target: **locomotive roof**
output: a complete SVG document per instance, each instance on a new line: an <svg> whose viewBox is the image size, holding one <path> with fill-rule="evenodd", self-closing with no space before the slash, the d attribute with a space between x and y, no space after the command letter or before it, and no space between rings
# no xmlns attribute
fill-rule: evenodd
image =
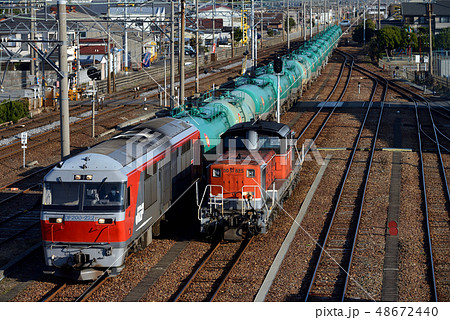
<svg viewBox="0 0 450 320"><path fill-rule="evenodd" d="M271 136L277 136L281 138L287 138L291 128L284 124L270 121L262 121L258 120L258 121L249 122L245 122L239 123L233 126L224 133L222 137L228 136L239 135L245 135L245 132L252 130L256 131L259 135L261 134Z"/></svg>
<svg viewBox="0 0 450 320"><path fill-rule="evenodd" d="M157 118L141 124L125 132L118 135L107 141L101 143L83 152L84 153L93 153L107 155L117 161L124 167L131 162L141 157L145 154L158 148L163 150L171 145L169 140L192 127L188 124L179 120L171 118Z"/></svg>

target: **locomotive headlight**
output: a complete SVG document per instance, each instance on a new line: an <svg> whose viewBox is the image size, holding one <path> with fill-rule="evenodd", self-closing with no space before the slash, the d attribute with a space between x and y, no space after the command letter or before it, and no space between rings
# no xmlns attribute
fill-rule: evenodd
<svg viewBox="0 0 450 320"><path fill-rule="evenodd" d="M221 169L219 169L213 168L212 176L215 177L220 177L221 175Z"/></svg>
<svg viewBox="0 0 450 320"><path fill-rule="evenodd" d="M86 175L86 180L92 180L93 179L93 175Z"/></svg>
<svg viewBox="0 0 450 320"><path fill-rule="evenodd" d="M255 170L253 169L247 169L247 177L255 177Z"/></svg>
<svg viewBox="0 0 450 320"><path fill-rule="evenodd" d="M49 218L49 223L58 224L64 223L63 222L63 218L59 217L60 218Z"/></svg>
<svg viewBox="0 0 450 320"><path fill-rule="evenodd" d="M114 220L111 218L99 218L98 221L99 224L112 224Z"/></svg>
<svg viewBox="0 0 450 320"><path fill-rule="evenodd" d="M77 174L78 175L74 175L74 180L81 180L81 175Z"/></svg>

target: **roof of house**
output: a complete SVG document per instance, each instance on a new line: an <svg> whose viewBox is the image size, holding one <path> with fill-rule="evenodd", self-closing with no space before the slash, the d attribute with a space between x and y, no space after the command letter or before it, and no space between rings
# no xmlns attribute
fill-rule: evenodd
<svg viewBox="0 0 450 320"><path fill-rule="evenodd" d="M216 12L217 11L220 9L230 10L231 12L232 8L231 7L220 5L216 5L215 8ZM207 6L206 6L200 9L199 8L199 12L209 11L213 10L214 7L211 5Z"/></svg>
<svg viewBox="0 0 450 320"><path fill-rule="evenodd" d="M427 3L423 2L421 3L414 2L410 3L401 3L402 13L403 16L423 16L427 15ZM432 3L432 13L437 16L450 16L450 1L437 1L434 3Z"/></svg>

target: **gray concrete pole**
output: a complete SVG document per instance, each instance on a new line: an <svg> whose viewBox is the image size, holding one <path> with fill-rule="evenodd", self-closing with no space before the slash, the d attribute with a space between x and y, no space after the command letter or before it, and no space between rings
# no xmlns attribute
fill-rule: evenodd
<svg viewBox="0 0 450 320"><path fill-rule="evenodd" d="M198 1L200 0L196 0L196 45L196 55L195 59L196 69L196 73L195 92L198 93L199 93L200 89L199 88L199 27L198 8Z"/></svg>
<svg viewBox="0 0 450 320"><path fill-rule="evenodd" d="M125 22L124 23L124 56L125 74L128 75L128 63L129 65L128 58L128 44L127 25L126 21L127 19L127 5L129 4L125 4L124 9L124 18Z"/></svg>
<svg viewBox="0 0 450 320"><path fill-rule="evenodd" d="M171 56L170 65L170 108L172 109L174 108L175 88L175 55L175 46L174 42L175 30L175 24L174 1L171 1L171 16L170 47Z"/></svg>
<svg viewBox="0 0 450 320"><path fill-rule="evenodd" d="M433 35L432 28L432 5L430 1L427 5L429 21L429 71L430 75L433 75L433 65L432 46L432 33Z"/></svg>
<svg viewBox="0 0 450 320"><path fill-rule="evenodd" d="M302 32L303 36L303 40L306 41L306 3L307 2L303 1L303 28Z"/></svg>
<svg viewBox="0 0 450 320"><path fill-rule="evenodd" d="M261 48L263 48L263 44L264 36L263 37L264 29L264 16L263 11L264 13L263 4L263 0L261 0L260 5L260 25L261 39L260 44L261 42Z"/></svg>
<svg viewBox="0 0 450 320"><path fill-rule="evenodd" d="M312 0L310 0L310 40L312 39L313 35L313 26L312 21L313 17L312 10Z"/></svg>
<svg viewBox="0 0 450 320"><path fill-rule="evenodd" d="M179 69L180 75L180 98L179 103L180 105L184 104L185 92L185 0L181 0L181 22L180 20L181 25L180 54L179 52L180 62L180 71Z"/></svg>
<svg viewBox="0 0 450 320"><path fill-rule="evenodd" d="M59 96L60 108L61 155L62 160L70 155L70 139L69 116L68 84L68 74L67 51L67 34L66 11L66 0L57 0L58 8L59 34L59 40L61 43L59 53L59 67L63 76L60 79L60 94Z"/></svg>
<svg viewBox="0 0 450 320"><path fill-rule="evenodd" d="M231 21L231 57L234 57L235 46L234 41L234 4L233 0L232 1L231 6L232 4Z"/></svg>
<svg viewBox="0 0 450 320"><path fill-rule="evenodd" d="M378 30L381 30L381 19L380 0L378 0Z"/></svg>
<svg viewBox="0 0 450 320"><path fill-rule="evenodd" d="M34 8L34 1L30 1L31 9L30 7L31 14L30 35L30 40L33 41L35 40L36 18L36 12ZM30 68L30 73L33 77L33 85L36 84L36 54L34 50L30 50L32 61L31 59Z"/></svg>
<svg viewBox="0 0 450 320"><path fill-rule="evenodd" d="M107 20L108 18L107 27L107 64L108 62L107 71L107 93L110 94L111 92L111 78L112 68L111 55L111 51L110 46L111 48L110 29L110 25L109 21L110 17L110 0L108 0L107 5Z"/></svg>
<svg viewBox="0 0 450 320"><path fill-rule="evenodd" d="M290 49L290 17L290 11L289 0L285 0L287 1L287 21L286 25L287 31L287 44L288 52Z"/></svg>

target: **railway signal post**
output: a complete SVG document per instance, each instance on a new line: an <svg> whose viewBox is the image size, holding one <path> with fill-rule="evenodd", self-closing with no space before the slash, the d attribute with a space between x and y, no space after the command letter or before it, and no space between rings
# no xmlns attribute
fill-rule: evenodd
<svg viewBox="0 0 450 320"><path fill-rule="evenodd" d="M280 123L280 76L282 71L283 65L283 61L282 63L281 57L277 56L274 60L273 67L275 72L277 76L277 122Z"/></svg>
<svg viewBox="0 0 450 320"><path fill-rule="evenodd" d="M26 166L25 161L26 163L26 157L27 139L27 132L22 132L21 135L21 142L22 146L21 146L23 150L23 168L27 167Z"/></svg>

